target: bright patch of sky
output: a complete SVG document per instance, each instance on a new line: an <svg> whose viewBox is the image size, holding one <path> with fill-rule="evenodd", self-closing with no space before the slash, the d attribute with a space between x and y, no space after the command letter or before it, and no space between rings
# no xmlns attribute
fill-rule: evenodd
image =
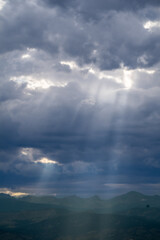
<svg viewBox="0 0 160 240"><path fill-rule="evenodd" d="M42 158L33 162L37 163L48 164L61 165L63 164L60 164L56 161L49 159L45 157Z"/></svg>
<svg viewBox="0 0 160 240"><path fill-rule="evenodd" d="M2 10L6 3L4 0L0 0L0 12Z"/></svg>
<svg viewBox="0 0 160 240"><path fill-rule="evenodd" d="M20 192L16 192L15 190L15 192L10 190L7 188L0 188L0 193L7 194L14 197L18 197L27 196L28 194L29 193Z"/></svg>
<svg viewBox="0 0 160 240"><path fill-rule="evenodd" d="M61 87L65 87L66 85L66 83L62 82L54 82L48 79L44 79L36 78L33 76L26 76L22 75L22 76L15 77L11 77L10 79L11 81L15 81L16 83L21 84L25 83L27 84L27 88L33 90L34 90L39 88L46 89L52 86Z"/></svg>
<svg viewBox="0 0 160 240"><path fill-rule="evenodd" d="M152 31L157 28L160 28L160 21L147 21L147 23L146 21L144 25L143 25L146 30L151 31Z"/></svg>

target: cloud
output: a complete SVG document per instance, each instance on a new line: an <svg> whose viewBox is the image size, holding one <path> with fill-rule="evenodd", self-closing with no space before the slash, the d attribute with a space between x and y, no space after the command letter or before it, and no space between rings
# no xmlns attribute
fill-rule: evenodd
<svg viewBox="0 0 160 240"><path fill-rule="evenodd" d="M140 2L137 0L133 0L130 4L127 0L123 0L120 2L117 0L112 0L104 1L106 0L101 0L97 2L96 0L91 0L87 1L87 2L83 0L81 1L78 0L74 2L73 0L64 0L60 1L54 0L49 0L44 2L46 3L46 2L51 6L58 6L62 8L71 8L74 6L77 11L79 10L82 13L86 14L86 16L95 15L100 12L100 13L104 13L104 12L113 10L120 11L134 11L150 6L159 6L159 1L157 0L150 1L146 0L144 0Z"/></svg>
<svg viewBox="0 0 160 240"><path fill-rule="evenodd" d="M160 116L159 95L159 28L154 24L149 25L152 31L146 30L146 22L158 23L159 1L145 1L128 3L128 1L122 1L120 6L119 1L46 1L24 1L23 5L19 0L8 1L0 11L1 25L0 54L0 104L0 162L1 180L4 176L2 187L23 187L34 190L38 181L42 184L36 188L57 192L69 191L86 192L91 189L97 191L104 191L104 184L111 183L118 181L122 184L133 183L150 183L159 180L159 120ZM16 192L25 192L24 189L19 191L16 188ZM134 175L138 177L133 181Z"/></svg>
<svg viewBox="0 0 160 240"><path fill-rule="evenodd" d="M35 163L49 164L52 164L57 165L55 164L59 165L59 163L53 160L47 159L49 158L42 158L40 159L35 161Z"/></svg>
<svg viewBox="0 0 160 240"><path fill-rule="evenodd" d="M72 1L52 1L53 8L49 8L48 5L41 4L37 1L24 1L23 5L18 1L13 2L9 1L1 11L1 36L1 53L9 52L15 50L24 50L27 48L34 48L42 50L51 54L53 58L62 58L61 61L73 59L80 65L91 64L98 66L101 70L114 69L119 68L121 64L131 68L152 66L159 61L158 49L159 37L159 31L158 29L151 34L148 30L144 28L146 22L151 20L145 18L146 7L152 16L153 10L150 5L155 6L159 3L156 0L151 3L143 0L143 4L133 0L133 6L125 1L120 6L118 1L101 1L97 3L96 1L88 2L81 2L77 1L77 8L66 11L59 11L55 6L59 6L63 7L72 5ZM105 15L101 14L98 21L94 23L93 21L88 22L80 16L78 10L84 12L89 16L92 10L97 9L96 13L106 11ZM135 7L142 10L141 14L130 10ZM126 11L112 11L114 8L123 9L123 5ZM6 19L9 14L12 19ZM14 9L16 5L16 11L12 14Z"/></svg>

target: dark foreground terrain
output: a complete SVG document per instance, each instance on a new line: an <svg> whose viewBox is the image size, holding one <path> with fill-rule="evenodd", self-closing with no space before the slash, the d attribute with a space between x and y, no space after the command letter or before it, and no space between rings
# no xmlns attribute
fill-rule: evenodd
<svg viewBox="0 0 160 240"><path fill-rule="evenodd" d="M7 240L104 240L102 239L111 240L160 240L160 196L147 196L134 192L129 193L109 200L102 200L96 196L88 199L84 199L74 196L64 198L60 198L45 196L43 197L29 196L17 199L5 194L0 194L0 239Z"/></svg>

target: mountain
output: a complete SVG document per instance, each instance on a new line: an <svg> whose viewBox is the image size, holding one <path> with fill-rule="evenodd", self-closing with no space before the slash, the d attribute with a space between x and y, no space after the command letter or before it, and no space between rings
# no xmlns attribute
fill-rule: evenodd
<svg viewBox="0 0 160 240"><path fill-rule="evenodd" d="M147 205L150 206L158 208L160 207L160 196L156 195L157 196L147 196L143 194L136 192L132 191L132 192L127 193L113 198L108 200L103 200L98 197L99 196L95 196L88 198L82 198L75 196L71 196L62 198L58 198L51 196L26 196L22 198L23 201L32 203L47 204L54 205L54 207L61 207L65 208L79 211L86 210L94 210L95 212L108 213L127 210L127 209L136 208L143 208L147 206Z"/></svg>
<svg viewBox="0 0 160 240"><path fill-rule="evenodd" d="M118 196L112 199L108 200L108 207L114 211L121 211L132 208L139 208L144 207L148 204L150 203L150 197L137 192L132 191L130 192L129 192L120 196ZM156 202L153 204L157 206L157 202ZM160 203L159 201L159 205L160 207ZM160 201L160 196L159 199ZM153 200L152 203L154 202Z"/></svg>
<svg viewBox="0 0 160 240"><path fill-rule="evenodd" d="M18 199L5 194L0 194L0 239L7 240L88 240L120 240L127 240L131 239L136 240L156 240L160 239L160 196L148 196L135 192L130 192L108 200L103 200L96 196L88 198L80 198L76 196L70 196L62 198L58 198L53 196L28 196Z"/></svg>
<svg viewBox="0 0 160 240"><path fill-rule="evenodd" d="M92 210L97 208L101 208L103 206L102 202L104 202L98 196L94 196L90 198L81 198L74 195L73 196L69 196L61 198L57 198L53 196L26 196L20 199L23 201L32 203L47 204L53 205L55 207L61 207L76 211L83 210Z"/></svg>

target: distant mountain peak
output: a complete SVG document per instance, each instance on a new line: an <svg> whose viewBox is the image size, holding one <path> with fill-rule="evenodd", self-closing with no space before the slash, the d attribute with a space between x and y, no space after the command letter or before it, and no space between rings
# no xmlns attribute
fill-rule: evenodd
<svg viewBox="0 0 160 240"><path fill-rule="evenodd" d="M134 191L130 191L130 192L123 194L113 198L112 201L114 200L115 201L131 201L138 200L138 201L146 197L146 196L141 193Z"/></svg>
<svg viewBox="0 0 160 240"><path fill-rule="evenodd" d="M141 197L145 195L139 192L133 191L131 191L123 195L134 196L141 196Z"/></svg>

